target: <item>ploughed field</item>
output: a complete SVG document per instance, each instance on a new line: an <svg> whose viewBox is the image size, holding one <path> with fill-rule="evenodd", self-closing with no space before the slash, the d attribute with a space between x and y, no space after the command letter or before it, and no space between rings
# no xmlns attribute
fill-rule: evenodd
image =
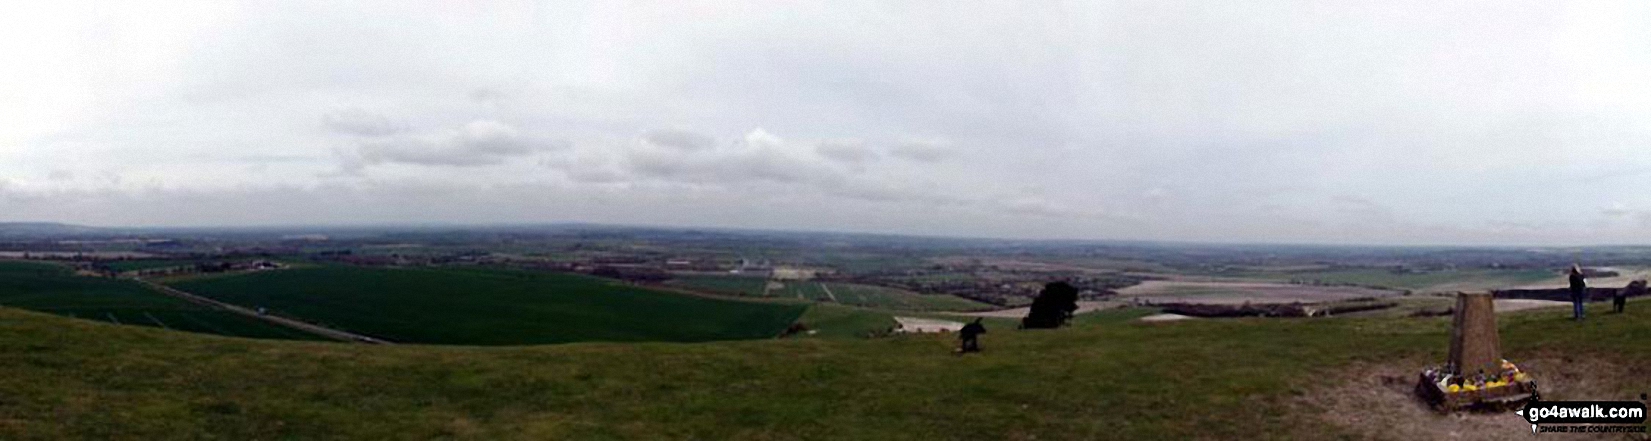
<svg viewBox="0 0 1651 441"><path fill-rule="evenodd" d="M263 307L276 314L400 343L488 345L542 344L588 341L661 341L684 342L770 338L779 334L802 314L806 305L722 300L652 290L581 275L473 268L406 269L322 266L170 282L173 287L212 299L253 308Z"/></svg>
<svg viewBox="0 0 1651 441"><path fill-rule="evenodd" d="M288 339L320 339L320 337L237 314L205 307L156 292L132 281L78 276L67 267L37 262L0 262L0 305L28 309L76 318L120 324L146 326L240 337Z"/></svg>

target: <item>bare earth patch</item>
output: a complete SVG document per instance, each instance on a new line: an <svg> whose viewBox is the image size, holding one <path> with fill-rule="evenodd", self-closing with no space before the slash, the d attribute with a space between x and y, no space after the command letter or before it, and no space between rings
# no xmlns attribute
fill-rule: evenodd
<svg viewBox="0 0 1651 441"><path fill-rule="evenodd" d="M1195 317L1177 314L1163 313L1165 314L1157 314L1139 318L1138 320L1145 322L1156 322L1175 321L1191 319Z"/></svg>
<svg viewBox="0 0 1651 441"><path fill-rule="evenodd" d="M1571 303L1559 301L1532 299L1495 299L1494 304L1495 312L1508 312L1547 307L1568 307Z"/></svg>
<svg viewBox="0 0 1651 441"><path fill-rule="evenodd" d="M896 316L892 318L899 324L896 328L896 332L909 333L937 333L956 332L960 330L964 327L964 323L952 321L911 317Z"/></svg>
<svg viewBox="0 0 1651 441"><path fill-rule="evenodd" d="M1414 395L1418 372L1430 363L1425 360L1413 359L1378 365L1362 364L1351 367L1343 378L1332 379L1329 386L1309 391L1299 399L1304 412L1360 438L1409 440L1426 439L1497 440L1504 439L1523 439L1532 436L1530 424L1512 411L1443 413L1434 410ZM1622 391L1630 382L1644 383L1634 377L1633 369L1591 357L1547 356L1515 361L1536 379L1544 400L1631 400L1639 397L1622 396ZM1542 433L1542 437L1602 439L1600 434ZM1638 434L1603 439L1641 439Z"/></svg>

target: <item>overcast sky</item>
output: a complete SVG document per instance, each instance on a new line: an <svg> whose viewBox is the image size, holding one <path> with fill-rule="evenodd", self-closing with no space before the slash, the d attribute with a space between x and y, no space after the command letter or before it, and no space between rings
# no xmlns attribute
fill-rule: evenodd
<svg viewBox="0 0 1651 441"><path fill-rule="evenodd" d="M1651 20L1651 2L1564 1L1178 2L672 2L139 2L107 4L49 1L0 3L0 221L51 221L112 226L583 222L877 232L997 237L1391 244L1651 244Z"/></svg>

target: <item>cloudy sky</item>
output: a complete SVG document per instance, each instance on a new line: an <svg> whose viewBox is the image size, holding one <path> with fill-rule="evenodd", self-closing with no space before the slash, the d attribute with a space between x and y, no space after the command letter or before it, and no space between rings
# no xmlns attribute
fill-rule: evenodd
<svg viewBox="0 0 1651 441"><path fill-rule="evenodd" d="M5 2L0 13L0 221L52 221L111 226L154 226L580 222L848 231L999 237L1390 244L1589 244L1651 241L1651 26L1651 1L1118 2L672 2L105 2Z"/></svg>

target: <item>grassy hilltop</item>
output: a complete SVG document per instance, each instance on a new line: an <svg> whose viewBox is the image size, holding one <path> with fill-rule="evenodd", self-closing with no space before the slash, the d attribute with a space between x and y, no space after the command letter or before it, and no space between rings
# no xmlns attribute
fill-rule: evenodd
<svg viewBox="0 0 1651 441"><path fill-rule="evenodd" d="M1126 439L1446 436L1431 427L1465 421L1407 408L1403 395L1416 370L1445 357L1447 318L1234 319L1147 324L1130 320L1139 311L1096 312L1069 329L1036 332L994 328L985 340L986 353L964 357L949 354L953 341L944 336L677 343L584 343L530 347L378 346L230 338L106 324L0 307L0 439L118 438L589 439ZM1627 399L1651 390L1651 303L1640 301L1623 316L1596 309L1588 323L1570 323L1558 309L1508 314L1501 319L1505 353L1537 374L1549 399ZM1493 435L1511 436L1529 428L1499 423ZM1416 424L1427 432L1405 433L1403 424Z"/></svg>

